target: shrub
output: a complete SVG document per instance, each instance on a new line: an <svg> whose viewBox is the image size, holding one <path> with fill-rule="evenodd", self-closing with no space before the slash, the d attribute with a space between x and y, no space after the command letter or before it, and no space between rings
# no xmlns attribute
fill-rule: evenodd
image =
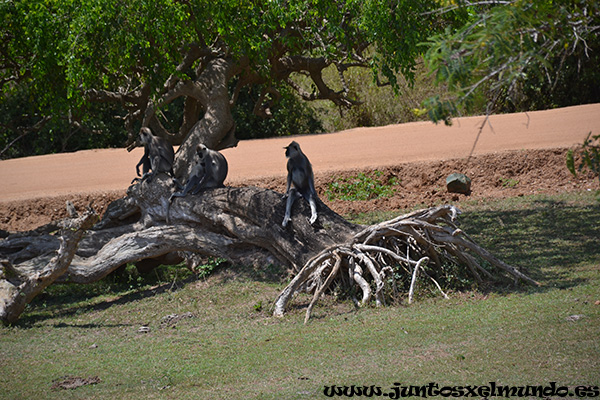
<svg viewBox="0 0 600 400"><path fill-rule="evenodd" d="M328 184L328 187L325 193L329 201L338 199L347 201L368 200L379 198L384 198L393 196L396 190L394 187L398 184L398 178L392 177L385 182L382 178L383 172L376 170L369 173L359 173L357 176L349 178L339 178L335 181Z"/></svg>

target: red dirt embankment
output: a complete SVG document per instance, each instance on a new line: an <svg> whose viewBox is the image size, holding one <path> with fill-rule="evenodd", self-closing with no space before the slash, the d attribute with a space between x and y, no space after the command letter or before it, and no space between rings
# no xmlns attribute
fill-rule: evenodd
<svg viewBox="0 0 600 400"><path fill-rule="evenodd" d="M484 117L457 118L451 127L425 122L420 122L372 128L360 128L330 134L243 141L235 148L222 151L229 163L227 185L238 186L251 184L283 191L286 162L283 149L292 139L298 142L313 164L320 197L337 212L356 212L366 209L391 209L441 201L460 201L465 197L445 194L444 179L450 172L463 171L473 178L472 198L501 197L537 192L553 192L585 188L597 189L598 183L589 174L575 179L566 170L564 160L565 149L581 144L588 133L600 134L600 103L553 110L491 116L482 131L471 160L467 161ZM92 202L100 212L111 200L122 196L135 174L135 165L141 156L142 148L129 153L124 148L84 151L0 161L0 229L11 230L30 229L65 215L64 202L70 198L79 208ZM328 202L323 194L327 185L334 177L377 168L388 178L395 176L400 180L400 187L394 198L367 202Z"/></svg>

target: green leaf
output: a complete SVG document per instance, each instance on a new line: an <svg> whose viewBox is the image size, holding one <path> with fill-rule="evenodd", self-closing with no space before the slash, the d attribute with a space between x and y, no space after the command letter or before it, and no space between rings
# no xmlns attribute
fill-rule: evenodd
<svg viewBox="0 0 600 400"><path fill-rule="evenodd" d="M566 156L566 162L568 170L572 173L573 176L576 176L575 164L573 150L571 149L569 149Z"/></svg>

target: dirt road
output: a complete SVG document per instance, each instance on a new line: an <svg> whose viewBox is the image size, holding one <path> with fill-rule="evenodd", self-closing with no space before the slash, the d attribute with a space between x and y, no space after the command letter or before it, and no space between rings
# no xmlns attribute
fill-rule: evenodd
<svg viewBox="0 0 600 400"><path fill-rule="evenodd" d="M294 137L311 160L315 170L321 173L355 168L391 166L408 162L468 157L484 117L457 118L451 127L424 122L420 122L372 128L360 128L329 134ZM0 202L73 194L126 189L135 174L135 166L142 154L142 148L129 153L124 149L84 151L0 161ZM600 134L600 103L545 111L491 116L482 133L475 150L474 155L510 150L570 147L581 143L589 132ZM222 151L229 161L229 176L226 184L238 184L246 180L281 176L285 174L285 158L283 149L293 138L285 138L243 141L235 148Z"/></svg>

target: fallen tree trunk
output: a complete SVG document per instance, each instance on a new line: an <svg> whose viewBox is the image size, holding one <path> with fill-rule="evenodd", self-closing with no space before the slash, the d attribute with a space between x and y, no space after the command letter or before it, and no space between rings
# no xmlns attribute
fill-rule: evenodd
<svg viewBox="0 0 600 400"><path fill-rule="evenodd" d="M462 233L453 224L457 209L447 206L419 211L368 228L350 223L320 202L318 221L312 225L308 221L310 211L304 201L296 202L291 223L285 229L281 225L286 203L281 194L270 190L254 187L210 189L195 195L176 199L170 205L168 199L173 189L169 178L159 176L150 184L145 182L131 186L126 197L111 204L101 221L90 227L91 217L54 223L31 232L14 234L0 241L0 258L4 267L0 282L0 317L5 322L14 322L20 312L8 311L14 301L15 276L22 283L42 275L67 246L73 250L69 256L63 255L59 265L45 282L51 283L58 279L62 282L90 283L101 279L124 264L174 255L180 260L191 255L217 256L242 265L259 265L278 264L288 266L295 277L275 302L275 315L281 315L294 293L307 289L316 293L307 313L307 319L316 300L335 280L357 285L363 293L360 305L367 303L371 296L371 285L375 286L375 300L381 304L385 277L394 268L402 268L412 274L414 266L425 256L434 265L449 261L466 265L480 279L477 269L490 276L467 251L479 256L516 278L535 283L513 268L497 260ZM63 231L59 237L53 232L61 225L79 224L74 231ZM24 297L27 303L40 290Z"/></svg>

